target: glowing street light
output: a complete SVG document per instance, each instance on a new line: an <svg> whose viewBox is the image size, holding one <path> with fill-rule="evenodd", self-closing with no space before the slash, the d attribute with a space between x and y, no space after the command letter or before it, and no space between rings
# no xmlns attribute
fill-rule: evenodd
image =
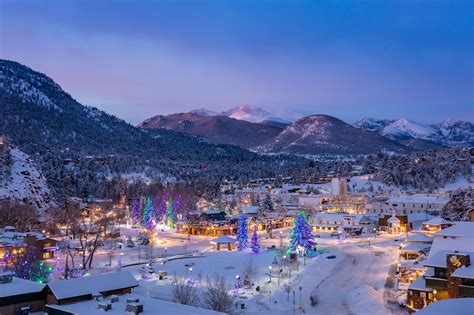
<svg viewBox="0 0 474 315"><path fill-rule="evenodd" d="M271 282L272 278L271 280L272 276L272 267L270 264L269 269L269 280L270 284Z"/></svg>

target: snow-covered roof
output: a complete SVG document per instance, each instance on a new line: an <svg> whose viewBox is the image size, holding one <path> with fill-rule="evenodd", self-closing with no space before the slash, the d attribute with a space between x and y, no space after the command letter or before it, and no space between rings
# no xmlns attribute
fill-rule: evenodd
<svg viewBox="0 0 474 315"><path fill-rule="evenodd" d="M314 219L317 220L338 221L342 221L343 219L347 214L341 213L318 213L314 215Z"/></svg>
<svg viewBox="0 0 474 315"><path fill-rule="evenodd" d="M416 233L412 235L411 235L405 239L406 244L407 243L410 243L425 242L425 243L430 242L432 243L434 238L426 236L425 234L420 233Z"/></svg>
<svg viewBox="0 0 474 315"><path fill-rule="evenodd" d="M400 219L399 219L395 216L390 217L387 221L389 223L399 223L401 222Z"/></svg>
<svg viewBox="0 0 474 315"><path fill-rule="evenodd" d="M450 198L442 196L425 195L419 194L419 195L392 197L391 197L387 199L387 202L392 203L437 203L444 204L448 202Z"/></svg>
<svg viewBox="0 0 474 315"><path fill-rule="evenodd" d="M449 236L458 237L462 237L472 239L474 240L474 222L454 222L456 223L452 226L442 230L434 234L436 238L437 237Z"/></svg>
<svg viewBox="0 0 474 315"><path fill-rule="evenodd" d="M64 305L48 305L46 307L74 314L98 315L102 315L106 314L111 315L128 314L125 312L126 302L127 299L139 299L139 304L143 304L143 311L140 315L156 314L171 315L177 314L184 315L214 315L225 314L219 312L181 304L152 298L148 298L132 294L119 295L119 301L112 304L112 309L106 312L97 308L99 302L93 301L86 301Z"/></svg>
<svg viewBox="0 0 474 315"><path fill-rule="evenodd" d="M460 238L454 239L446 238L448 239L440 238L435 238L432 244L431 251L430 249L429 257L431 257L440 251L444 250L448 250L455 251L453 250L461 251L474 252L474 239Z"/></svg>
<svg viewBox="0 0 474 315"><path fill-rule="evenodd" d="M432 218L433 216L430 215L425 213L410 213L412 214L407 214L408 222L423 222Z"/></svg>
<svg viewBox="0 0 474 315"><path fill-rule="evenodd" d="M212 244L224 244L235 243L236 241L236 239L228 236L221 236L217 238L216 238L211 241Z"/></svg>
<svg viewBox="0 0 474 315"><path fill-rule="evenodd" d="M422 265L429 267L434 267L447 268L447 255L450 254L464 255L468 255L470 256L470 260L473 261L474 257L474 253L472 252L463 252L452 250L441 250L436 253L428 259L422 263L424 264Z"/></svg>
<svg viewBox="0 0 474 315"><path fill-rule="evenodd" d="M444 219L440 217L435 217L423 223L425 225L437 225L446 224L450 222Z"/></svg>
<svg viewBox="0 0 474 315"><path fill-rule="evenodd" d="M410 243L402 247L401 251L404 252L417 252L426 251L426 252L430 249L431 245L430 244L414 243Z"/></svg>
<svg viewBox="0 0 474 315"><path fill-rule="evenodd" d="M257 206L248 205L243 207L243 214L258 214L259 212L259 207Z"/></svg>
<svg viewBox="0 0 474 315"><path fill-rule="evenodd" d="M125 288L135 287L140 284L129 271L120 271L93 276L89 276L75 279L61 280L50 282L48 285L54 295L58 299L63 299L91 294L98 292L102 292Z"/></svg>
<svg viewBox="0 0 474 315"><path fill-rule="evenodd" d="M431 303L427 306L421 310L416 313L416 315L443 315L447 314L468 315L472 315L473 313L474 298L460 298L458 299L446 299Z"/></svg>
<svg viewBox="0 0 474 315"><path fill-rule="evenodd" d="M34 281L27 280L19 278L14 277L11 283L0 284L0 298L10 297L23 294L34 293L42 291L46 285L38 283Z"/></svg>
<svg viewBox="0 0 474 315"><path fill-rule="evenodd" d="M425 279L421 276L420 276L407 288L410 290L414 290L427 292L431 292L434 290L431 288L427 288L425 285Z"/></svg>
<svg viewBox="0 0 474 315"><path fill-rule="evenodd" d="M452 274L452 276L460 278L463 278L474 279L474 265L470 264L472 265L465 267L461 267L455 270Z"/></svg>

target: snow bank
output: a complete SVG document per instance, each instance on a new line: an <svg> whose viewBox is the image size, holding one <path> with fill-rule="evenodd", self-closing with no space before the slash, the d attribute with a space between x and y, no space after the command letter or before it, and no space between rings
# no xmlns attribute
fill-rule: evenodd
<svg viewBox="0 0 474 315"><path fill-rule="evenodd" d="M368 285L364 285L359 287L348 295L347 300L348 302L348 306L353 314L361 314L384 315L390 313L383 306L384 302L383 295L383 289L376 290L372 287Z"/></svg>

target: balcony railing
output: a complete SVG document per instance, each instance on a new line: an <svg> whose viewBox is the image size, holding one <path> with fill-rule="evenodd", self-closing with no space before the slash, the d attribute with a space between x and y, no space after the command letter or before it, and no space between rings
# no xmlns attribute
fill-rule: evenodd
<svg viewBox="0 0 474 315"><path fill-rule="evenodd" d="M445 279L430 277L425 277L425 283L426 287L430 288L441 289L446 289L447 287L447 280Z"/></svg>
<svg viewBox="0 0 474 315"><path fill-rule="evenodd" d="M472 286L460 285L459 288L460 295L463 297L474 297L474 286Z"/></svg>

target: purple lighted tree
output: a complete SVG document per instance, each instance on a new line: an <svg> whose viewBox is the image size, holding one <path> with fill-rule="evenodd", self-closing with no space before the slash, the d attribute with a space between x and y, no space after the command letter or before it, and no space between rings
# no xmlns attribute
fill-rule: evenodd
<svg viewBox="0 0 474 315"><path fill-rule="evenodd" d="M132 204L132 206L130 214L131 220L133 225L141 224L142 222L143 216L142 218L142 213L139 200L137 199L135 199Z"/></svg>
<svg viewBox="0 0 474 315"><path fill-rule="evenodd" d="M258 254L260 251L260 246L258 242L258 237L257 226L258 225L254 224L254 228L251 240L251 245L252 251L254 254Z"/></svg>

